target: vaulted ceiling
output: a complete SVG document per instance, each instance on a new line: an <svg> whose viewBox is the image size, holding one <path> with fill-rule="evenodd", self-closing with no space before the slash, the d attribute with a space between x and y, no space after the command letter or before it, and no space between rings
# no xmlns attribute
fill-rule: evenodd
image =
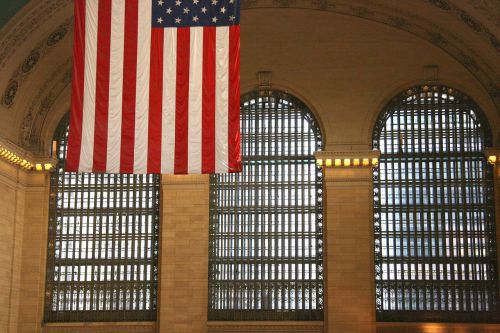
<svg viewBox="0 0 500 333"><path fill-rule="evenodd" d="M67 97L71 74L72 17L73 11L72 0L0 0L0 117L15 109L16 113L11 115L13 124L0 129L3 135L30 149L40 149L40 138L45 126L50 115L49 111L59 102L62 95ZM242 33L245 29L245 17L250 17L254 10L299 9L303 11L304 21L293 24L310 24L308 17L319 11L332 13L332 21L339 15L376 23L418 38L440 49L462 66L477 80L496 107L496 112L500 114L500 0L282 0L242 0ZM36 70L38 75L35 81L32 77ZM245 48L244 40L241 48Z"/></svg>

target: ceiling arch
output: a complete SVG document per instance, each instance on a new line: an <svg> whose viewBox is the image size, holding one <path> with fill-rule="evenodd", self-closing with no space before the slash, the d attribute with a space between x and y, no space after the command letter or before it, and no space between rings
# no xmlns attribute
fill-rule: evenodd
<svg viewBox="0 0 500 333"><path fill-rule="evenodd" d="M500 8L494 3L498 0L416 0L410 6L408 3L388 0L343 0L339 1L317 0L241 0L243 12L255 9L272 8L280 8L325 11L380 23L415 35L441 49L465 67L480 82L500 113ZM71 65L67 60L71 55L67 42L59 43L66 39L71 39L73 25L72 20L72 2L65 0L45 0L33 1L4 0L0 5L0 12L11 13L17 12L6 25L0 16L0 109L14 108L21 90L34 88L24 85L36 67L52 56L60 57L53 69L53 73L46 76L46 80L39 80L40 88L38 93L32 95L24 110L18 142L27 148L39 150L39 136L51 105L46 103L62 92L61 84L50 84L52 77L61 77L60 81L68 85L70 81L61 72L67 73ZM49 89L51 85L56 91Z"/></svg>

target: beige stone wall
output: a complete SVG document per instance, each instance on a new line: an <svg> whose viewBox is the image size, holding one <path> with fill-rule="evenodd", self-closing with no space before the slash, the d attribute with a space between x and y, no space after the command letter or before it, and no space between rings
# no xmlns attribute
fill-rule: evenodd
<svg viewBox="0 0 500 333"><path fill-rule="evenodd" d="M21 285L21 262L23 239L24 212L25 204L25 173L4 161L0 159L0 233L1 237L0 248L0 332L13 333L17 331Z"/></svg>
<svg viewBox="0 0 500 333"><path fill-rule="evenodd" d="M208 272L208 244L209 190L208 176L189 175L191 176L163 176L161 196L162 210L160 257L160 282L158 322L160 332L184 333L207 332Z"/></svg>
<svg viewBox="0 0 500 333"><path fill-rule="evenodd" d="M48 222L49 182L49 175L46 173L38 173L32 172L28 177L26 192L26 206L24 214L25 218L23 232L22 268L21 269L21 288L19 308L19 321L17 333L31 333L40 332L43 315L43 305L45 290L45 274Z"/></svg>
<svg viewBox="0 0 500 333"><path fill-rule="evenodd" d="M350 168L330 168L325 170L326 218L326 254L327 276L326 274L328 332L357 333L375 333L375 305L372 218L372 167L352 167Z"/></svg>

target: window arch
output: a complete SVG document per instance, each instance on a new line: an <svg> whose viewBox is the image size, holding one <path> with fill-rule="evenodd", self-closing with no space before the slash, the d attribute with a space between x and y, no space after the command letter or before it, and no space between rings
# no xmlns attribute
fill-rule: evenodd
<svg viewBox="0 0 500 333"><path fill-rule="evenodd" d="M69 117L65 116L61 121L53 138L57 142L56 153L59 161L55 170L51 175L47 261L45 305L45 322L92 321L129 321L152 320L156 318L158 261L159 208L159 177L155 175L100 174L65 172L64 169L67 147Z"/></svg>
<svg viewBox="0 0 500 333"><path fill-rule="evenodd" d="M499 318L497 261L496 254L493 180L491 167L487 165L483 149L492 143L489 126L480 109L469 97L449 87L438 86L410 88L394 98L379 117L373 136L373 147L381 151L379 166L374 171L374 211L376 299L377 320L382 321L493 321Z"/></svg>
<svg viewBox="0 0 500 333"><path fill-rule="evenodd" d="M322 199L322 170L316 166L313 152L322 149L323 143L318 123L305 105L293 96L282 92L254 92L242 97L241 108L241 128L243 171L239 174L212 175L210 185L209 286L209 320L319 320L323 318L323 280L322 245L323 222Z"/></svg>

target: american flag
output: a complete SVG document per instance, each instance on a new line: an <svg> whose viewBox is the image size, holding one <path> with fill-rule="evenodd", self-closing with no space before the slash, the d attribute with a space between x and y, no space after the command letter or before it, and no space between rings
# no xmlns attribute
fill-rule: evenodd
<svg viewBox="0 0 500 333"><path fill-rule="evenodd" d="M66 171L125 173L212 173L237 172L241 170L240 148L239 81L240 53L239 0L75 0L75 26L73 78L68 151L66 161Z"/></svg>

